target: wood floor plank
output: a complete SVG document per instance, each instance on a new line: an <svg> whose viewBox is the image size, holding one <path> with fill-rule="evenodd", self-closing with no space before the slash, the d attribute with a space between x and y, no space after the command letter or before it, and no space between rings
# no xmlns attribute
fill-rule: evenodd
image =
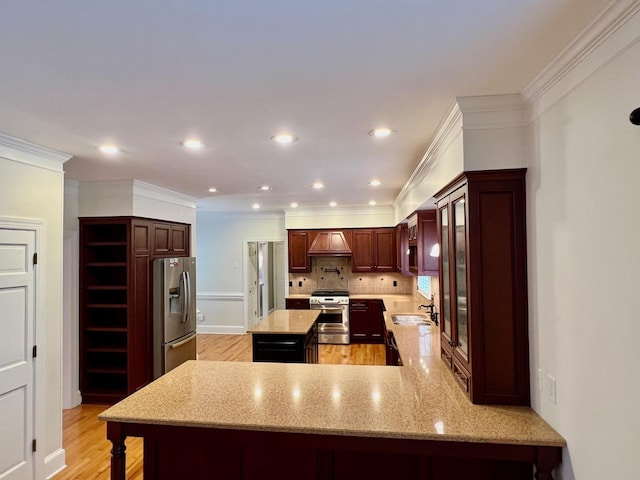
<svg viewBox="0 0 640 480"><path fill-rule="evenodd" d="M63 444L66 454L67 468L53 477L53 480L110 480L110 456L111 444L106 438L106 424L98 420L97 416L109 406L83 404L63 412ZM197 351L199 360L236 361L252 362L251 335L197 335ZM350 345L319 345L319 363L332 364L385 365L385 351L383 345L354 344ZM143 440L138 438L128 438L126 442L127 478L133 480L143 480Z"/></svg>

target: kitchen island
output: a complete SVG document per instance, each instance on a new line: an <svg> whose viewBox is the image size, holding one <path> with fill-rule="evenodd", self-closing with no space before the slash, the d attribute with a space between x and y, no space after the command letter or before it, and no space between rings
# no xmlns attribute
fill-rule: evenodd
<svg viewBox="0 0 640 480"><path fill-rule="evenodd" d="M236 479L267 478L343 479L350 478L385 479L448 479L513 480L534 478L534 464L538 480L551 479L552 470L559 464L565 440L529 408L472 405L439 357L438 328L387 326L394 330L404 367L189 361L104 412L100 417L107 422L107 437L113 442L112 479L125 479L124 439L129 436L144 437L144 478ZM388 313L414 312L417 306L399 296L385 299Z"/></svg>
<svg viewBox="0 0 640 480"><path fill-rule="evenodd" d="M306 363L318 363L318 335L316 322L320 312L316 310L275 310L253 328L247 331L252 335L253 362L283 362Z"/></svg>

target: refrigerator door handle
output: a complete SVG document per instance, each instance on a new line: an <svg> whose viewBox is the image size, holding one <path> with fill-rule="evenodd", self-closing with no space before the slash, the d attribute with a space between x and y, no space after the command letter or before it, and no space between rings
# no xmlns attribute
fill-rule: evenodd
<svg viewBox="0 0 640 480"><path fill-rule="evenodd" d="M191 306L192 300L192 296L191 283L190 272L186 270L185 274L185 278L187 289L187 298L186 296L187 302L186 309L185 322L190 319L189 318L189 312L191 311L192 305Z"/></svg>
<svg viewBox="0 0 640 480"><path fill-rule="evenodd" d="M181 275L182 288L181 291L183 299L182 304L183 302L183 311L182 322L183 324L187 322L189 304L188 277L188 272L182 272Z"/></svg>
<svg viewBox="0 0 640 480"><path fill-rule="evenodd" d="M173 344L169 347L172 349L178 348L194 340L195 334L192 334L187 338L179 342Z"/></svg>

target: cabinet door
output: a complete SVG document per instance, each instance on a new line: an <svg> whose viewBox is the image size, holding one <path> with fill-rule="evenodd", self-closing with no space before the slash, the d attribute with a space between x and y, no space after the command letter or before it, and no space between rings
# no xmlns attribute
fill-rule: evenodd
<svg viewBox="0 0 640 480"><path fill-rule="evenodd" d="M375 232L375 240L374 244L375 250L374 265L375 271L382 272L394 272L396 269L396 263L395 259L396 255L395 242L395 231L391 228L386 228L384 229L377 229Z"/></svg>
<svg viewBox="0 0 640 480"><path fill-rule="evenodd" d="M453 267L455 274L455 295L453 298L455 325L454 336L454 341L456 354L463 359L468 365L469 357L469 330L467 310L467 222L466 195L466 190L464 190L451 199L451 207L453 234L453 259L454 263Z"/></svg>
<svg viewBox="0 0 640 480"><path fill-rule="evenodd" d="M384 322L384 316L383 311L384 309L382 300L377 299L369 301L369 322L368 329L369 337L372 343L383 343L384 339L384 333L385 329Z"/></svg>
<svg viewBox="0 0 640 480"><path fill-rule="evenodd" d="M352 234L352 272L371 272L375 270L374 253L374 232L371 230L354 230Z"/></svg>
<svg viewBox="0 0 640 480"><path fill-rule="evenodd" d="M308 255L309 237L309 232L305 231L290 231L288 233L288 249L289 271L291 273L307 273L311 271L311 266L310 259Z"/></svg>
<svg viewBox="0 0 640 480"><path fill-rule="evenodd" d="M179 255L186 255L188 251L188 227L185 225L172 225L170 228L170 247L172 252Z"/></svg>
<svg viewBox="0 0 640 480"><path fill-rule="evenodd" d="M409 274L409 255L408 232L408 228L406 224L401 224L396 227L396 270L403 274Z"/></svg>
<svg viewBox="0 0 640 480"><path fill-rule="evenodd" d="M165 255L169 254L171 246L171 228L169 224L153 223L153 255Z"/></svg>
<svg viewBox="0 0 640 480"><path fill-rule="evenodd" d="M452 345L452 326L451 303L451 292L452 288L451 283L450 245L449 210L448 199L438 202L438 217L440 237L441 270L439 275L441 296L440 304L441 320L441 345L444 350L450 350Z"/></svg>
<svg viewBox="0 0 640 480"><path fill-rule="evenodd" d="M418 248L419 256L418 275L425 276L434 276L438 275L438 257L431 256L432 249L438 242L437 234L436 215L436 211L420 211L418 215L419 222L418 233Z"/></svg>

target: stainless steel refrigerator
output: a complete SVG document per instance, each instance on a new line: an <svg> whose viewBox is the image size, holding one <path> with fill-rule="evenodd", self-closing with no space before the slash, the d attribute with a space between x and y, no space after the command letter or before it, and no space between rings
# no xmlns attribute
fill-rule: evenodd
<svg viewBox="0 0 640 480"><path fill-rule="evenodd" d="M164 374L186 361L192 359L196 359L196 317L195 258L191 257L157 259L153 262L153 301L154 321L153 327L154 345L153 349L154 379Z"/></svg>

